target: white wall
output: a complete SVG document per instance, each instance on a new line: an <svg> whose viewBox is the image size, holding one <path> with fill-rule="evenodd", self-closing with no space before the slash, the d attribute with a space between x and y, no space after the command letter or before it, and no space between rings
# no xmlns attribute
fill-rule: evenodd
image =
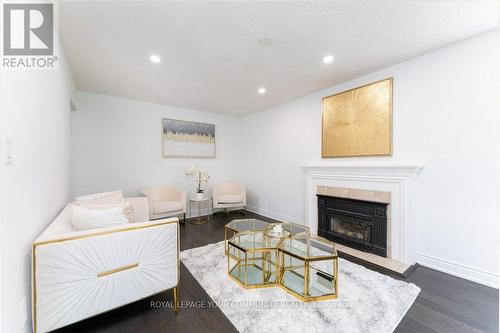
<svg viewBox="0 0 500 333"><path fill-rule="evenodd" d="M237 180L239 175L237 161L242 154L240 143L240 123L239 118L206 112L186 109L79 91L76 96L76 105L78 110L72 113L72 196L117 189L122 189L125 195L130 196L138 195L142 188L150 186L175 186L188 189L188 196L192 196L196 186L194 178L186 178L185 169L195 164L210 173L211 180L209 185L219 182ZM161 135L162 127L161 118L171 118L216 124L216 158L161 158Z"/></svg>
<svg viewBox="0 0 500 333"><path fill-rule="evenodd" d="M242 119L243 149L242 172L248 187L248 200L250 209L272 217L299 222L304 220L304 197L305 179L300 167L321 160L321 98L326 96L388 77L394 76L394 151L392 157L346 158L322 160L333 165L360 163L424 164L425 168L418 181L417 249L416 257L419 263L490 285L498 286L498 213L499 143L500 33L495 31L439 50L385 69L246 117Z"/></svg>
<svg viewBox="0 0 500 333"><path fill-rule="evenodd" d="M31 266L31 245L34 240L67 202L70 190L70 96L74 88L70 72L60 46L59 70L31 71L2 71L0 75L2 84L0 98L1 102L0 131L2 138L11 138L13 158L11 165L0 165L0 187L1 259L3 269L1 278L2 308L1 331L6 332L31 332L31 286L30 282ZM26 297L26 309L29 321L23 329L20 324L20 301Z"/></svg>

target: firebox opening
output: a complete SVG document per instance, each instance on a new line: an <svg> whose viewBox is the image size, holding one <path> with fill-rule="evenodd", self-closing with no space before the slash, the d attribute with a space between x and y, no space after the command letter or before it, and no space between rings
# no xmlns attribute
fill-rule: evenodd
<svg viewBox="0 0 500 333"><path fill-rule="evenodd" d="M383 203L321 195L317 195L318 199L318 235L340 244L362 251L376 254L385 257L387 256L387 203Z"/></svg>

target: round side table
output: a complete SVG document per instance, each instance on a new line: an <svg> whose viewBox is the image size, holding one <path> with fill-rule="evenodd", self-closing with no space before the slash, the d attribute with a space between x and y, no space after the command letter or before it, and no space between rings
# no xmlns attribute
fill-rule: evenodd
<svg viewBox="0 0 500 333"><path fill-rule="evenodd" d="M211 205L210 204L210 198L206 197L201 199L195 198L190 198L189 201L189 209L190 223L195 224L203 224L209 221L211 216L213 213L213 209ZM203 204L206 203L207 207L207 209L210 209L210 214L203 218L201 217L202 213L202 204ZM194 219L192 216L192 205L197 203L198 205L198 216Z"/></svg>

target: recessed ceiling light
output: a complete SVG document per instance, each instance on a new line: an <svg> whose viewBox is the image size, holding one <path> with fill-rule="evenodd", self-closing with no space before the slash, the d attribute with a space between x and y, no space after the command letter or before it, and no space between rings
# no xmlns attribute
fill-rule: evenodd
<svg viewBox="0 0 500 333"><path fill-rule="evenodd" d="M326 64L328 64L332 62L333 62L334 58L332 55L328 55L323 58L323 62Z"/></svg>
<svg viewBox="0 0 500 333"><path fill-rule="evenodd" d="M261 86L258 90L258 93L261 94L265 94L266 92L266 88L262 87Z"/></svg>
<svg viewBox="0 0 500 333"><path fill-rule="evenodd" d="M159 56L155 55L151 55L149 59L150 59L151 62L155 63L159 63L161 60Z"/></svg>

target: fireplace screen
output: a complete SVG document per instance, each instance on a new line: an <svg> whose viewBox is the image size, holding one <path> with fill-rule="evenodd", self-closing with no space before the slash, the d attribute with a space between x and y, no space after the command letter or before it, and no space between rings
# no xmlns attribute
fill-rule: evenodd
<svg viewBox="0 0 500 333"><path fill-rule="evenodd" d="M387 254L386 246L387 240L387 204L367 201L318 195L318 235L334 242L348 246L359 250L376 254L385 257Z"/></svg>
<svg viewBox="0 0 500 333"><path fill-rule="evenodd" d="M330 231L338 234L345 237L350 238L357 240L366 242L370 242L370 227L351 223L351 222L343 220L338 217L330 217Z"/></svg>

